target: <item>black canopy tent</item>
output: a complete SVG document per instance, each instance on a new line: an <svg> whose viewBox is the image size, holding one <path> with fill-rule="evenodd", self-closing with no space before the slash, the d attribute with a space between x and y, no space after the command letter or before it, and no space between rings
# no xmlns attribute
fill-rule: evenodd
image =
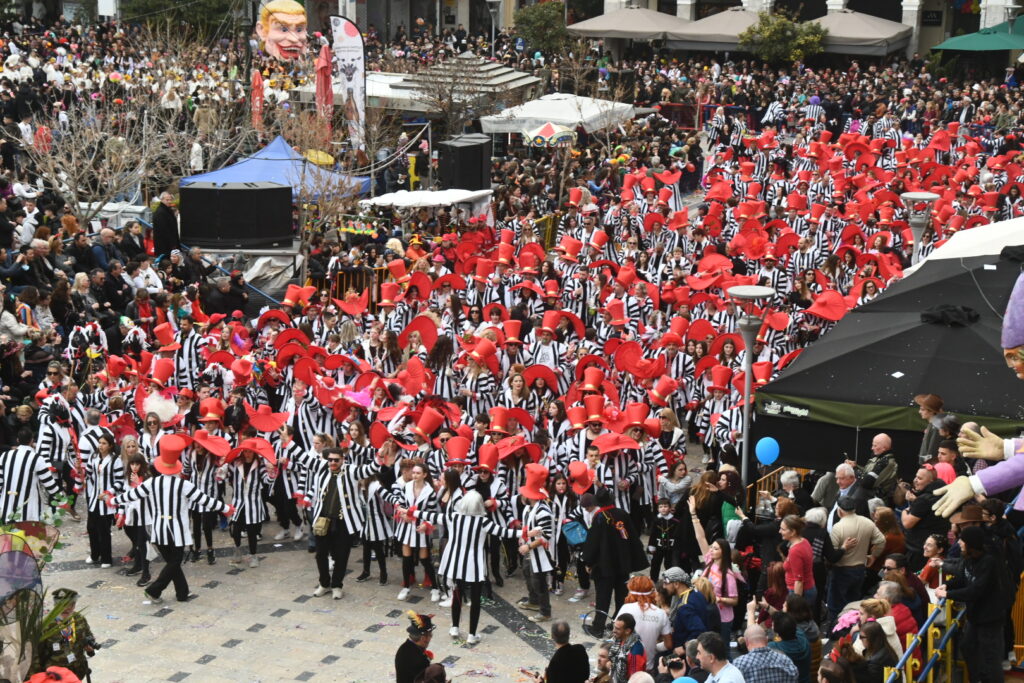
<svg viewBox="0 0 1024 683"><path fill-rule="evenodd" d="M1002 315L1024 259L1024 247L1008 247L999 255L926 261L909 277L893 284L875 300L850 312L825 338L807 349L776 378L756 393L757 418L751 428L753 441L769 434L779 440L782 464L826 468L846 458L866 460L873 435L884 430L893 437L904 475L912 469L924 426L911 399L917 394L934 393L944 398L947 411L975 418L996 432L1011 433L1024 422L1024 387L1004 363L1000 341Z"/></svg>

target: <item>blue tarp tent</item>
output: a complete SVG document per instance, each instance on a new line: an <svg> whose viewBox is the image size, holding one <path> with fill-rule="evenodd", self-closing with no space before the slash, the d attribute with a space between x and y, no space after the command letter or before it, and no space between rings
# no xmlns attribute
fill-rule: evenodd
<svg viewBox="0 0 1024 683"><path fill-rule="evenodd" d="M282 137L278 136L263 149L230 166L214 171L181 179L181 184L186 185L196 182L208 182L218 184L254 182L272 182L293 188L293 195L301 185L309 196L315 196L326 188L341 188L351 186L352 190L360 195L368 194L370 189L370 178L349 176L317 166L292 149Z"/></svg>

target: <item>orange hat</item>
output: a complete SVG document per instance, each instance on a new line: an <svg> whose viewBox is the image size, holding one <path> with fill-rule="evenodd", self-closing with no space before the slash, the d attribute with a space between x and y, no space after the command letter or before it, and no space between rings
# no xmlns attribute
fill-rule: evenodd
<svg viewBox="0 0 1024 683"><path fill-rule="evenodd" d="M625 302L614 299L609 301L605 307L610 316L610 321L608 322L612 325L626 325L631 321L625 314Z"/></svg>
<svg viewBox="0 0 1024 683"><path fill-rule="evenodd" d="M447 441L444 445L444 449L448 457L445 467L449 466L453 464L470 465L471 461L469 460L468 455L472 442L468 438L461 436L454 436Z"/></svg>
<svg viewBox="0 0 1024 683"><path fill-rule="evenodd" d="M432 434L441 426L444 421L444 416L434 408L427 406L423 410L417 422L412 431L426 441L430 440Z"/></svg>
<svg viewBox="0 0 1024 683"><path fill-rule="evenodd" d="M593 485L596 475L595 471L590 469L586 463L582 461L571 461L568 466L568 478L573 490L576 495L581 495L589 490Z"/></svg>
<svg viewBox="0 0 1024 683"><path fill-rule="evenodd" d="M272 432L276 431L287 422L290 416L289 412L274 413L269 405L261 404L255 409L247 403L244 406L251 426L258 431L263 432Z"/></svg>
<svg viewBox="0 0 1024 683"><path fill-rule="evenodd" d="M605 425L606 420L604 415L605 399L604 395L596 395L592 394L584 397L584 404L586 411L586 422L598 422Z"/></svg>
<svg viewBox="0 0 1024 683"><path fill-rule="evenodd" d="M545 486L548 476L548 468L538 464L530 463L525 466L526 476L526 482L518 490L520 495L528 499L535 500L543 500L549 497Z"/></svg>
<svg viewBox="0 0 1024 683"><path fill-rule="evenodd" d="M380 299L378 303L379 307L394 307L397 302L401 300L400 284L392 282L386 282L381 284L381 288Z"/></svg>
<svg viewBox="0 0 1024 683"><path fill-rule="evenodd" d="M159 352L170 352L181 349L181 345L174 340L174 331L170 324L166 322L157 326L153 329L153 333L157 341L160 345Z"/></svg>
<svg viewBox="0 0 1024 683"><path fill-rule="evenodd" d="M166 388L167 382L174 373L175 367L173 358L159 358L153 365L151 375L142 377L143 381L151 383L156 385L162 389Z"/></svg>
<svg viewBox="0 0 1024 683"><path fill-rule="evenodd" d="M189 445L188 439L180 434L168 434L159 440L159 453L157 458L153 462L153 467L162 474L171 475L179 474L184 469L180 459L182 451Z"/></svg>
<svg viewBox="0 0 1024 683"><path fill-rule="evenodd" d="M198 422L221 422L225 416L226 407L224 403L221 399L214 397L209 397L200 402Z"/></svg>
<svg viewBox="0 0 1024 683"><path fill-rule="evenodd" d="M499 456L498 447L492 443L484 443L479 447L478 454L478 464L474 469L478 471L485 469L493 473L497 471Z"/></svg>
<svg viewBox="0 0 1024 683"><path fill-rule="evenodd" d="M490 422L486 433L496 433L508 435L508 408L501 406L495 406L489 410Z"/></svg>
<svg viewBox="0 0 1024 683"><path fill-rule="evenodd" d="M679 386L679 382L668 375L663 375L648 392L648 396L652 402L659 406L666 407L671 399L672 394L675 393Z"/></svg>
<svg viewBox="0 0 1024 683"><path fill-rule="evenodd" d="M721 365L717 365L711 368L711 381L710 390L715 390L728 391L729 384L731 380L733 372L731 368Z"/></svg>

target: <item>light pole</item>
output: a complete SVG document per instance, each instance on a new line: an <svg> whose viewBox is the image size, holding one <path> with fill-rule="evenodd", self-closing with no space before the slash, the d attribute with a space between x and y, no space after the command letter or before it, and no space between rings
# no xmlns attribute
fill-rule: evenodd
<svg viewBox="0 0 1024 683"><path fill-rule="evenodd" d="M931 206L941 197L937 194L932 192L905 192L901 194L901 199L908 212L909 223L914 240L912 256L912 265L917 264L920 260L921 243L925 229L931 219Z"/></svg>
<svg viewBox="0 0 1024 683"><path fill-rule="evenodd" d="M728 288L727 295L738 304L743 312L738 324L744 343L745 349L743 369L744 375L743 416L741 451L741 475L744 485L749 484L749 456L750 450L749 437L751 418L752 371L753 359L753 347L764 318L765 310L758 313L755 309L759 302L769 299L775 295L775 290L769 287L750 285L741 285Z"/></svg>
<svg viewBox="0 0 1024 683"><path fill-rule="evenodd" d="M492 58L495 57L496 26L502 3L503 0L487 0L488 7L491 17L491 44L490 49Z"/></svg>

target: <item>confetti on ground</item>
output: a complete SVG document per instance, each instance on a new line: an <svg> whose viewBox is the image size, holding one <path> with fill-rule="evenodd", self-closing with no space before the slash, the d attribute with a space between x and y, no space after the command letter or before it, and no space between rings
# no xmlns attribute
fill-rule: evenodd
<svg viewBox="0 0 1024 683"><path fill-rule="evenodd" d="M106 617L107 620L118 620L122 618L117 616L116 616L107 614Z"/></svg>

